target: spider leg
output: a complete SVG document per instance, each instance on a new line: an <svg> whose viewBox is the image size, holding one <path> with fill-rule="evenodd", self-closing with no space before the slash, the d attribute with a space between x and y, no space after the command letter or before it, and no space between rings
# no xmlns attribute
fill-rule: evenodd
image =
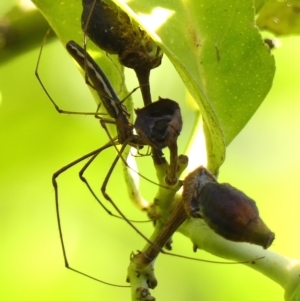
<svg viewBox="0 0 300 301"><path fill-rule="evenodd" d="M88 189L99 204L110 216L115 217L120 219L124 218L111 212L101 201L87 180L84 175L85 172L91 164L102 151L108 148L113 146L117 144L116 140L118 140L116 138L110 141L102 147L94 154L92 155L88 161L79 172L79 176L82 182L86 185ZM127 219L131 222L138 222L142 223L144 222L148 222L151 220L141 221Z"/></svg>
<svg viewBox="0 0 300 301"><path fill-rule="evenodd" d="M44 46L51 31L51 28L49 28L44 37L42 43L38 57L37 64L36 62L35 75L36 77L43 90L53 105L56 111L61 114L83 115L95 115L95 112L84 112L65 110L60 108L54 100L46 88L39 74L39 69L41 61L42 53Z"/></svg>

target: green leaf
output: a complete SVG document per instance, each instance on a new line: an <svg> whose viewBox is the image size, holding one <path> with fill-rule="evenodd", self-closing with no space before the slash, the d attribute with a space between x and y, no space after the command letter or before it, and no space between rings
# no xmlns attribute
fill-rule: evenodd
<svg viewBox="0 0 300 301"><path fill-rule="evenodd" d="M208 0L204 1L192 0L188 1L160 0L150 0L144 1L132 0L127 4L120 0L113 1L139 22L152 36L161 47L174 65L189 91L195 99L204 118L208 157L208 168L213 172L217 172L225 157L225 149L247 123L264 99L271 87L275 69L274 59L270 54L269 50L263 42L254 20L255 11L253 1L240 1ZM71 39L77 40L82 35L80 29L80 20L81 8L78 2L69 1L34 0L43 11L48 20L64 43ZM184 100L176 99L179 103Z"/></svg>
<svg viewBox="0 0 300 301"><path fill-rule="evenodd" d="M253 1L204 1L192 0L187 2L170 0L165 1L155 0L142 1L132 0L128 4L134 13L121 1L115 1L130 14L142 23L145 28L152 34L176 68L190 92L197 102L205 122L206 136L208 147L209 169L215 172L225 159L225 148L243 128L261 104L271 87L275 69L274 59L263 42L254 21L254 10ZM153 24L157 24L161 15L160 24L153 28Z"/></svg>
<svg viewBox="0 0 300 301"><path fill-rule="evenodd" d="M269 0L262 8L259 13L257 20L257 25L262 29L270 31L277 35L289 35L293 34L300 35L300 0L283 1L279 1Z"/></svg>
<svg viewBox="0 0 300 301"><path fill-rule="evenodd" d="M255 3L255 7L256 13L258 13L262 7L263 7L266 2L268 2L268 0L256 0Z"/></svg>

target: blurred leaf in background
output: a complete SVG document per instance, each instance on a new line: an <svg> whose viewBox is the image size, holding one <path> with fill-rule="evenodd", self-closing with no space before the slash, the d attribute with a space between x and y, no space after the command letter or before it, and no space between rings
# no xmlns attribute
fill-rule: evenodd
<svg viewBox="0 0 300 301"><path fill-rule="evenodd" d="M298 0L277 1L269 0L265 4L259 13L259 17L257 19L257 25L263 30L268 30L278 35L299 35L300 31L300 1Z"/></svg>

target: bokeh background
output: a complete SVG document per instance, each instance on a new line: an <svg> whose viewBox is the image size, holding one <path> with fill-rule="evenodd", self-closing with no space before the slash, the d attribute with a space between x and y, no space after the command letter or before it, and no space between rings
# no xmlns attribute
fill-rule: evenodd
<svg viewBox="0 0 300 301"><path fill-rule="evenodd" d="M1 280L0 300L74 300L130 300L130 290L103 285L65 269L58 234L54 201L54 191L50 180L54 172L71 161L104 144L107 140L97 120L88 116L61 115L56 112L35 78L34 73L39 47L0 64L0 87L1 95L0 118L0 273ZM277 235L271 250L296 258L300 257L298 233L300 229L300 193L299 189L300 169L300 121L299 83L300 67L300 43L298 38L281 38L281 47L274 51L277 69L272 89L263 104L237 138L228 147L226 160L220 171L219 182L228 182L242 190L256 201L263 219ZM107 282L124 284L130 253L143 247L144 241L124 222L108 216L99 206L78 178L80 165L59 177L60 203L70 265ZM153 292L158 300L196 300L207 301L223 299L227 300L260 301L267 300L278 301L283 300L283 289L269 279L242 265L221 265L196 262L161 255L157 260L156 269L159 285ZM39 72L46 87L61 108L74 110L95 111L95 104L82 78L59 41L50 41L45 47ZM162 66L153 72L151 84L154 98L161 96L179 101L183 109L184 129L180 142L180 151L184 152L196 115L184 102L186 94L183 84L173 68L165 58ZM135 208L128 199L119 166L114 173L107 190L118 205L130 218L145 219L145 215ZM116 153L112 150L104 153L86 174L97 192ZM179 233L174 238L174 252L193 256L191 243ZM151 201L154 196L155 186L143 180L141 190L146 199ZM150 158L138 158L143 174L153 178ZM147 224L139 226L147 235L151 233L152 225ZM196 257L211 259L215 257L198 250ZM138 84L133 80L128 86L134 87ZM137 102L140 96L137 91L134 96Z"/></svg>

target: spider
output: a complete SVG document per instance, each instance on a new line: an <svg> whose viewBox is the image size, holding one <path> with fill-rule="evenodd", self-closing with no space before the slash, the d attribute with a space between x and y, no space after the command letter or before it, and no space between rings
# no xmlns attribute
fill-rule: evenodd
<svg viewBox="0 0 300 301"><path fill-rule="evenodd" d="M127 145L133 146L138 149L145 145L150 145L153 149L153 156L157 162L166 164L161 152L163 147L175 144L177 153L176 139L181 129L181 119L179 106L176 102L168 99L160 99L146 107L152 109L152 116L148 116L144 108L135 110L138 116L136 123L135 122L138 134L133 133L134 126L129 120L129 115L126 108L117 96L110 83L101 69L83 48L73 41L67 43L66 48L72 56L87 73L87 77L92 83L88 82L97 92L103 105L111 119L100 117L98 110L94 113L89 113L66 111L60 109L53 100L43 84L38 73L38 69L41 53L40 53L35 73L42 87L59 113L72 114L87 114L96 116L99 120L101 125L107 133L110 139L105 145L83 156L61 168L52 175L52 182L55 192L56 213L62 250L65 263L65 266L69 269L93 279L95 278L71 267L68 262L62 228L59 207L59 199L57 178L64 172L70 168L87 159L89 159L79 173L80 178L86 185L98 202L109 215L124 219L138 233L147 241L151 243L147 237L124 215L106 191L106 187L110 177L120 157L127 166L127 164L122 154ZM97 156L104 150L110 147L116 147L117 144L121 144L120 150L116 149L118 153L109 170L102 184L101 189L103 195L111 204L117 212L118 215L111 212L99 199L84 176L84 173ZM117 131L117 136L112 138L105 124L115 124ZM169 125L173 120L173 114L180 121L176 128L172 123L171 130L173 136L169 139ZM147 127L145 132L144 129L145 125L143 121L148 117L149 124L153 125L154 129L149 132ZM99 280L99 281L108 284L105 281ZM176 152L174 159L177 160ZM178 187L182 186L179 181Z"/></svg>

